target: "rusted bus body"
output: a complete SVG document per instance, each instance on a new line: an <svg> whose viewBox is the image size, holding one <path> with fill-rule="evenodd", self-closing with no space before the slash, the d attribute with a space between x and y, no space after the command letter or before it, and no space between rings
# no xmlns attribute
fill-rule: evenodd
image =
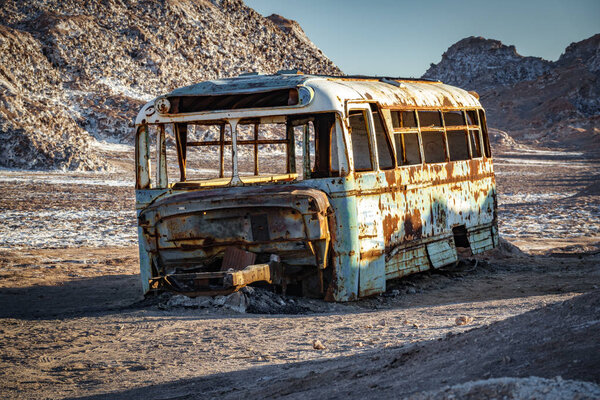
<svg viewBox="0 0 600 400"><path fill-rule="evenodd" d="M457 246L470 248L473 253L481 253L498 245L494 175L484 112L476 96L463 90L437 82L394 79L310 76L285 73L267 76L250 76L206 82L177 90L143 106L136 121L136 179L142 285L145 292L155 289L170 289L190 294L228 292L251 282L265 281L283 289L338 301L347 301L384 292L387 280L456 262ZM215 178L195 181L187 175L187 150L196 146L216 149ZM285 146L283 171L263 173L259 167L260 146ZM178 176L168 176L166 142L176 143ZM210 125L214 132L208 140L189 140L191 124ZM246 250L254 261L225 266L230 249ZM260 138L260 126L279 123L283 132L281 138ZM156 179L151 178L150 127L156 127ZM253 149L253 167L244 173L240 160L242 147Z"/></svg>

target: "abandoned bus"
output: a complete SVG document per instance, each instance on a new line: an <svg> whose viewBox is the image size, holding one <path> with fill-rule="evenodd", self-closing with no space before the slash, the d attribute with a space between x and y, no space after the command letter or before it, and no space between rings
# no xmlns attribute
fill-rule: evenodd
<svg viewBox="0 0 600 400"><path fill-rule="evenodd" d="M193 296L233 292L250 283L270 285L283 293L322 297L334 301L347 301L384 292L387 280L457 262L457 246L477 254L497 246L496 189L485 115L476 94L435 81L395 78L303 75L291 70L271 75L246 74L236 78L207 81L175 90L146 104L136 118L136 195L142 287L144 292L170 290Z"/></svg>

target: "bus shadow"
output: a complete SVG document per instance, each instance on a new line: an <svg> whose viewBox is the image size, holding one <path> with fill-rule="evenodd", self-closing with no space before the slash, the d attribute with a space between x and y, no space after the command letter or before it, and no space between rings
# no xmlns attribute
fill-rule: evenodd
<svg viewBox="0 0 600 400"><path fill-rule="evenodd" d="M157 307L160 302L166 303L168 298L151 297L144 300L140 293L138 275L114 275L77 279L55 286L36 286L0 289L0 318L31 320L46 320L119 314L141 310L151 311L156 317L201 319L208 318L242 318L246 319L279 318L368 313L383 310L406 309L436 305L465 303L526 297L530 295L561 294L571 291L584 290L594 282L587 286L569 281L573 278L559 276L543 285L531 272L540 265L528 266L528 257L519 256L514 258L506 258L502 261L469 260L452 267L430 270L389 281L386 293L352 302L332 304L321 300L292 297L294 303L306 309L296 314L279 313L275 314L261 314L224 312L218 307L210 307L203 313L183 306ZM557 268L552 266L552 259L548 259L547 272ZM517 287L509 283L516 279L521 282Z"/></svg>
<svg viewBox="0 0 600 400"><path fill-rule="evenodd" d="M0 310L0 318L10 318L27 320L56 319L72 316L88 316L100 313L111 313L120 312L124 307L128 307L141 299L139 284L139 275L110 275L90 278L75 279L58 285L33 286L14 288L0 288L0 302L3 306Z"/></svg>

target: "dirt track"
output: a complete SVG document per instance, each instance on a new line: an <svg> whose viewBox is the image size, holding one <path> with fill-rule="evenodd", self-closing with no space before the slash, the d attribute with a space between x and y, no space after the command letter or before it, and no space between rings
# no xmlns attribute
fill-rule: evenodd
<svg viewBox="0 0 600 400"><path fill-rule="evenodd" d="M137 248L129 244L132 224L125 213L132 204L132 190L120 185L38 184L36 180L52 179L47 176L7 171L0 173L0 203L3 241L0 245L0 397L5 398L163 398L248 397L333 398L342 396L360 398L376 392L380 395L414 396L464 382L502 377L557 377L599 383L600 310L599 302L600 274L599 233L597 181L597 162L537 154L526 166L498 159L501 233L536 256L523 255L508 248L493 253L453 269L415 275L390 285L387 295L348 304L305 303L316 312L300 315L264 315L238 314L225 309L160 308L156 302L140 300L137 271ZM106 231L104 218L114 218L116 229ZM455 318L462 316L474 319L465 325L456 325ZM95 213L102 210L124 212L110 217ZM314 350L313 340L320 340L326 349ZM81 211L74 222L67 211ZM47 217L35 217L39 209L47 210ZM79 228L79 236L70 234L73 224ZM107 246L112 238L123 246ZM546 161L554 162L555 169L549 169ZM65 176L73 180L91 177Z"/></svg>

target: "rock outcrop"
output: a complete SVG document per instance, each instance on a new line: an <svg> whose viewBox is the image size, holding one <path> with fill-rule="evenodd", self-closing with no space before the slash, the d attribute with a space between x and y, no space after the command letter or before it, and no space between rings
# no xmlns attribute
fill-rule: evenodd
<svg viewBox="0 0 600 400"><path fill-rule="evenodd" d="M132 130L129 126L141 105L155 96L176 88L206 79L235 76L246 71L273 73L280 69L298 69L306 73L341 74L340 70L308 39L297 23L280 18L266 18L245 5L241 0L171 0L165 1L109 0L100 2L93 0L52 0L46 1L25 0L3 2L0 8L0 166L24 168L102 169L107 164L89 148L95 139L130 142Z"/></svg>
<svg viewBox="0 0 600 400"><path fill-rule="evenodd" d="M550 70L551 66L550 62L537 57L525 57L518 54L514 46L507 46L496 40L487 39L480 37L470 37L461 40L450 47L442 56L442 61L437 64L432 64L423 77L441 80L448 84L482 90L499 86L509 86L522 81L535 79Z"/></svg>
<svg viewBox="0 0 600 400"><path fill-rule="evenodd" d="M487 110L489 125L507 132L518 141L546 146L577 148L598 155L597 147L600 143L600 33L585 40L569 45L558 61L553 62L533 57L524 57L518 54L513 46L507 46L498 41L473 37L461 40L449 48L444 54L440 63L431 66L423 77L439 79L448 83L479 92L482 103Z"/></svg>

